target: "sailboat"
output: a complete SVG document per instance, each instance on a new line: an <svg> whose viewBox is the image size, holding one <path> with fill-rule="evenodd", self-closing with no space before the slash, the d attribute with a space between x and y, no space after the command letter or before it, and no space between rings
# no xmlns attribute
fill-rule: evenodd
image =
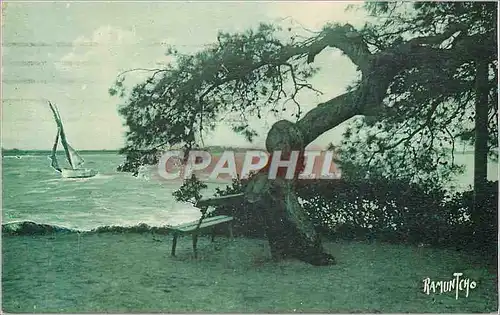
<svg viewBox="0 0 500 315"><path fill-rule="evenodd" d="M56 106L49 101L48 102L54 116L57 126L57 132L51 155L49 158L51 159L51 167L60 173L63 178L84 178L91 177L95 176L98 172L93 169L82 168L84 163L84 159L68 144L59 112ZM64 149L66 158L71 168L61 168L57 159L56 153L59 141L60 141Z"/></svg>

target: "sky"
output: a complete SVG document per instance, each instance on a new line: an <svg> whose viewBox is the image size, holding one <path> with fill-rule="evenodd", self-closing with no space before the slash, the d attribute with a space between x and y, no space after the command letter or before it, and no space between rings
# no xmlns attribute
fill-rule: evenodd
<svg viewBox="0 0 500 315"><path fill-rule="evenodd" d="M168 44L177 47L181 52L192 53L215 41L218 31L237 32L256 27L261 22L281 23L300 30L299 25L312 30L318 30L327 22L350 23L356 27L364 24L366 18L364 10L344 11L349 3L338 2L202 2L41 2L3 3L2 36L2 147L8 149L51 149L57 129L46 100L58 105L70 144L78 150L97 149L117 149L123 146L126 128L116 108L123 101L107 93L119 72L134 68L155 68L170 61L165 54ZM351 61L333 49L327 49L317 57L315 64L322 68L312 81L314 87L324 92L322 96L307 95L301 98L304 104L303 110L308 111L319 103L344 92L347 86L357 78L356 70ZM251 121L260 135L252 144L234 133L223 123L211 134L204 137L205 144L250 147L264 147L266 131L276 119L270 118ZM322 146L339 141L344 126L340 126L320 136L313 144ZM138 82L141 78L140 74L133 74L125 82Z"/></svg>

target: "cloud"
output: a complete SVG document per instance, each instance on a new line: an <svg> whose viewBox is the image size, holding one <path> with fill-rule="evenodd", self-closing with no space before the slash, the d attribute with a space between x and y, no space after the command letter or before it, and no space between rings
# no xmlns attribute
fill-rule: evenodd
<svg viewBox="0 0 500 315"><path fill-rule="evenodd" d="M121 119L118 115L116 104L118 100L109 96L108 90L120 72L137 67L154 67L155 59L151 56L158 56L157 52L145 49L145 44L135 32L108 25L104 25L96 29L88 36L80 36L73 41L71 51L54 64L62 79L76 83L65 85L64 94L59 96L62 106L61 111L65 110L68 123L68 129L73 129L74 140L81 148L96 147L120 147L123 143L123 134L125 130ZM127 78L130 84L134 84L144 79L144 74L131 73ZM70 106L74 110L69 110Z"/></svg>
<svg viewBox="0 0 500 315"><path fill-rule="evenodd" d="M88 81L100 84L100 92L106 92L117 76L124 71L137 68L146 69L153 69L166 66L172 59L164 55L166 48L173 43L172 39L166 39L156 42L147 42L137 35L134 30L130 31L107 25L98 28L89 37L81 36L74 40L72 51L64 56L56 64L56 68L67 78L71 80L82 80L81 90L86 90ZM146 71L135 71L127 73L126 77L128 86L132 86L144 80L150 74Z"/></svg>
<svg viewBox="0 0 500 315"><path fill-rule="evenodd" d="M133 48L133 46L138 44L140 40L133 32L124 30L107 25L96 29L90 37L81 36L73 41L72 51L61 58L61 60L55 64L56 68L64 75L73 79L79 79L88 78L89 74L94 74L93 79L103 81L116 75L120 68L128 66L133 59L128 56Z"/></svg>
<svg viewBox="0 0 500 315"><path fill-rule="evenodd" d="M277 21L289 17L285 21L293 26L300 26L315 31L319 31L327 22L345 23L349 23L355 26L362 26L366 21L366 13L363 11L350 10L346 11L349 5L354 3L338 2L329 2L325 1L311 2L305 1L303 2L274 2L269 4L268 16Z"/></svg>

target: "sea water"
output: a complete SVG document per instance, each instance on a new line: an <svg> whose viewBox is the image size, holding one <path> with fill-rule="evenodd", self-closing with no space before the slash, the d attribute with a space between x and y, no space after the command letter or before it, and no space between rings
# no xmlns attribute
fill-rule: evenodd
<svg viewBox="0 0 500 315"><path fill-rule="evenodd" d="M3 223L25 220L87 230L100 226L109 225L129 226L144 223L155 226L173 225L198 219L202 213L190 203L175 202L172 192L180 187L181 181L172 182L156 180L146 175L135 177L129 173L117 172L116 168L123 160L122 156L107 153L103 154L82 155L86 162L85 167L99 170L99 174L94 177L78 179L63 178L49 166L50 162L46 156L37 156L3 157L2 174L3 200L2 215ZM204 195L212 195L217 187L223 187L221 185L209 183Z"/></svg>
<svg viewBox="0 0 500 315"><path fill-rule="evenodd" d="M2 223L26 220L84 230L88 230L99 226L110 225L128 226L144 223L154 226L173 225L199 219L200 211L191 204L175 201L171 193L180 187L181 182L160 180L158 176L149 176L156 170L153 166L148 171L143 173L137 178L128 173L117 172L116 168L123 160L122 156L108 153L83 155L86 167L97 169L100 173L95 177L83 179L64 179L50 167L50 163L46 156L36 155L32 156L26 155L18 157L8 156L3 157L2 172ZM458 176L452 185L462 190L469 188L473 182L473 154L456 154L456 162L465 164L466 172ZM488 166L488 179L493 180L498 179L498 165L491 162ZM203 192L205 197L212 195L217 187L224 187L228 183L208 183L208 188Z"/></svg>

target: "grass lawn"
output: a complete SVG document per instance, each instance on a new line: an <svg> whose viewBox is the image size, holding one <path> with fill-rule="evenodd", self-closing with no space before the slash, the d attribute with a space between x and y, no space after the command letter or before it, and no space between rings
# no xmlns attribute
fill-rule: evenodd
<svg viewBox="0 0 500 315"><path fill-rule="evenodd" d="M335 266L315 267L295 260L274 262L270 258L267 241L239 238L232 241L220 237L212 244L207 237L199 240L199 257L196 261L192 256L191 241L189 237L180 238L177 248L177 257L170 257L171 237L148 234L118 233L94 234L60 234L52 236L3 236L2 300L4 312L142 312L371 312L448 312L493 312L497 310L497 288L496 271L482 264L477 257L465 252L384 244L371 244L351 242L326 242L325 247L339 260ZM453 280L453 272L462 272L464 277L477 282L477 287L470 291L468 298L462 291L457 301L454 292L423 294L423 279L429 277L433 280Z"/></svg>

